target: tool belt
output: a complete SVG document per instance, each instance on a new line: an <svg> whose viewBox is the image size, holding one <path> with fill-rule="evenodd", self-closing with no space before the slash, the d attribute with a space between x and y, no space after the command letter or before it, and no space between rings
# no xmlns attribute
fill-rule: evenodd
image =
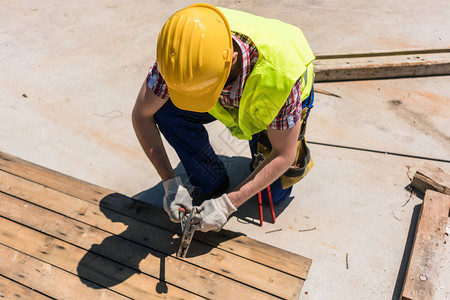
<svg viewBox="0 0 450 300"><path fill-rule="evenodd" d="M280 178L281 184L283 189L287 189L295 184L305 177L314 164L308 147L305 139L306 123L310 108L312 107L312 102L309 106L302 109L302 116L300 132L297 144L297 154L294 162L284 174ZM266 130L258 133L258 141L253 167L256 168L261 163L264 158L268 156L272 149Z"/></svg>

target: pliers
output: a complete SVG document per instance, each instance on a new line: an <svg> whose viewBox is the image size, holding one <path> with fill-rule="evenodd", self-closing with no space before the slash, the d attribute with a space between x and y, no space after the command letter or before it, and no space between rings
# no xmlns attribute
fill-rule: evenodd
<svg viewBox="0 0 450 300"><path fill-rule="evenodd" d="M271 212L273 223L275 223L276 219L273 202L271 190L269 185L266 189L268 194L269 204ZM262 200L262 195L260 190L258 193L258 206L259 210L260 226L264 225L263 224L263 219Z"/></svg>
<svg viewBox="0 0 450 300"><path fill-rule="evenodd" d="M197 212L197 208L193 207L188 217L186 219L186 212L184 207L180 207L179 212L180 216L181 226L182 235L180 245L176 256L180 258L185 258L190 245L194 234L198 226L198 225L192 223L194 217Z"/></svg>

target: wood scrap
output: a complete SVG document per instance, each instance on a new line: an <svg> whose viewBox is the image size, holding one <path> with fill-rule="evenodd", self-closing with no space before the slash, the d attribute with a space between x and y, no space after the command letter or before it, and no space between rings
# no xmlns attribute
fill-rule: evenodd
<svg viewBox="0 0 450 300"><path fill-rule="evenodd" d="M440 266L440 262L445 249L448 245L445 241L445 232L447 227L450 207L450 196L427 189L418 222L415 238L402 292L402 299L433 299L438 286L439 278L439 270L444 266Z"/></svg>
<svg viewBox="0 0 450 300"><path fill-rule="evenodd" d="M282 231L281 227L280 229L277 229L265 232L265 234L267 234L277 232Z"/></svg>
<svg viewBox="0 0 450 300"><path fill-rule="evenodd" d="M418 170L415 174L411 183L411 186L419 192L424 194L427 189L434 190L445 194L450 195L450 175L444 172L441 168L435 167L426 167L421 170Z"/></svg>
<svg viewBox="0 0 450 300"><path fill-rule="evenodd" d="M316 227L312 227L314 228L305 229L301 229L297 231L299 232L306 232L316 230Z"/></svg>
<svg viewBox="0 0 450 300"><path fill-rule="evenodd" d="M335 97L340 98L342 97L338 95L325 90L319 89L315 87L314 88L314 92L326 95Z"/></svg>
<svg viewBox="0 0 450 300"><path fill-rule="evenodd" d="M347 252L345 257L346 263L346 269L349 269L348 257L348 253Z"/></svg>

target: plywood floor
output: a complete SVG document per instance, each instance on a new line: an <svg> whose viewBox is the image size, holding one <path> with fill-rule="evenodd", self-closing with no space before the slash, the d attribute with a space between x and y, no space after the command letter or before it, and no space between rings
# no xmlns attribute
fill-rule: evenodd
<svg viewBox="0 0 450 300"><path fill-rule="evenodd" d="M0 151L0 297L15 299L40 299L51 298L66 299L131 298L135 299L170 298L260 299L273 298L297 299L311 264L310 259L258 242L238 233L223 230L218 233L197 233L185 260L174 257L179 245L180 225L171 223L164 212L116 192L87 183L25 161Z"/></svg>

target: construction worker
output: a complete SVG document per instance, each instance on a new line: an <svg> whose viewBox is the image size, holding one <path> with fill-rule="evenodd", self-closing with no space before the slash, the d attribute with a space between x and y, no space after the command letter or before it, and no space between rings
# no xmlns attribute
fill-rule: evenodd
<svg viewBox="0 0 450 300"><path fill-rule="evenodd" d="M295 26L243 12L200 3L185 7L170 17L163 27L158 37L156 62L150 70L137 98L133 113L133 125L141 146L162 179L165 192L163 202L165 210L173 222L180 222L179 212L180 206L190 211L194 205L198 206L200 231L219 230L223 227L230 215L242 204L263 189L263 199L267 201L266 187L270 186L274 204L290 196L293 184L306 175L312 165L304 137L306 119L313 102L313 71L312 62L315 58L301 30ZM203 125L216 120L222 122L236 138L250 140L251 153L259 158L252 161L252 174L238 186L228 193L229 181L226 169L210 145L208 134ZM161 139L160 131L176 151L185 169L192 187L189 191L171 166Z"/></svg>

